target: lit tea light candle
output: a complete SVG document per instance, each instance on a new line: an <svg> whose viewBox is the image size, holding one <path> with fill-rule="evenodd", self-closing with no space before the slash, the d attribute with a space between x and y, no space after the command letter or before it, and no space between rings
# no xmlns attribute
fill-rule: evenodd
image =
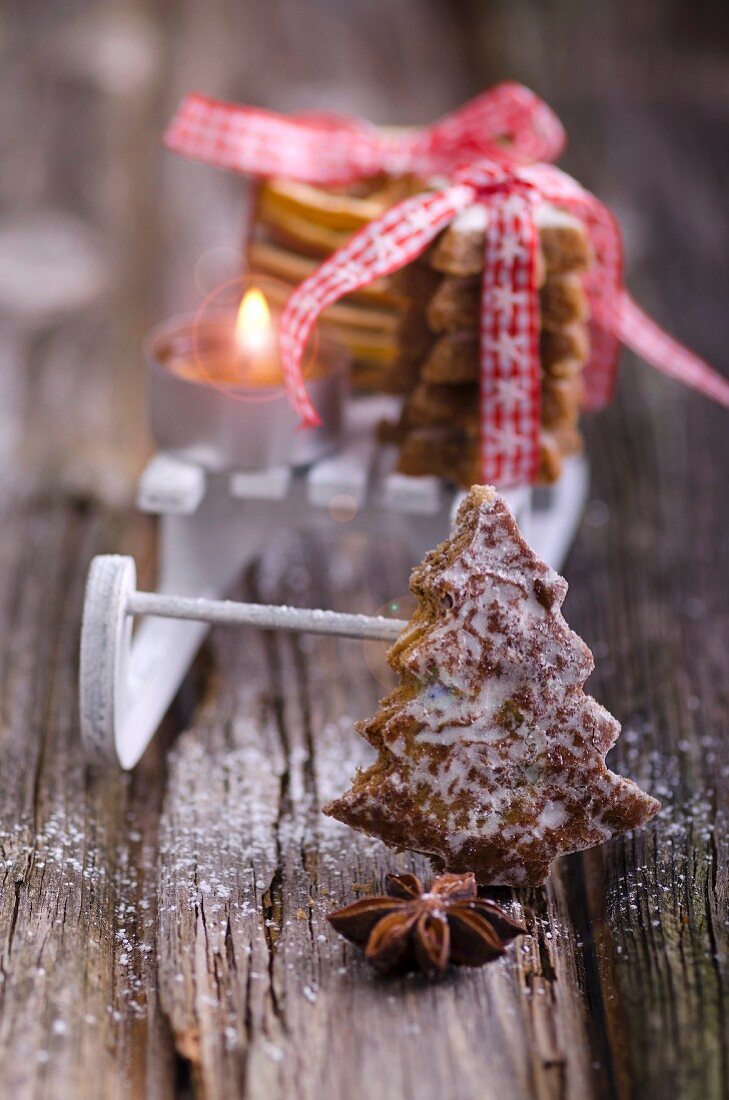
<svg viewBox="0 0 729 1100"><path fill-rule="evenodd" d="M285 392L274 318L263 291L253 286L244 293L236 313L187 318L169 322L153 332L147 344L150 375L152 432L159 447L213 470L241 470L310 462L335 447L340 427L346 372L341 352L319 345L306 382L318 407L321 402L323 425L302 430Z"/></svg>
<svg viewBox="0 0 729 1100"><path fill-rule="evenodd" d="M273 357L274 353L271 312L264 294L260 289L253 287L247 290L243 296L237 314L235 328L235 342L242 356L249 356L255 360L257 356Z"/></svg>
<svg viewBox="0 0 729 1100"><path fill-rule="evenodd" d="M159 346L158 351L170 371L188 380L227 386L279 386L284 384L271 312L264 294L260 289L253 287L244 292L234 322L233 315L200 319L190 332L183 326L171 333L168 347Z"/></svg>

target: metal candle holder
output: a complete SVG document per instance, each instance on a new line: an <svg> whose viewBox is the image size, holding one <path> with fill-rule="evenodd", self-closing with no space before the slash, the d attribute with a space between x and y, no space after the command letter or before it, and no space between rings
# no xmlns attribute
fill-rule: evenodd
<svg viewBox="0 0 729 1100"><path fill-rule="evenodd" d="M288 465L308 465L335 449L340 439L344 401L347 387L346 356L330 345L319 345L318 356L328 364L325 372L308 379L307 386L322 417L321 427L299 429L298 420L281 384L223 384L205 378L205 355L230 348L231 317L200 321L190 316L174 319L153 330L145 345L149 372L150 427L158 448L210 471L255 470ZM172 362L183 357L199 368L197 377L182 376L172 369Z"/></svg>

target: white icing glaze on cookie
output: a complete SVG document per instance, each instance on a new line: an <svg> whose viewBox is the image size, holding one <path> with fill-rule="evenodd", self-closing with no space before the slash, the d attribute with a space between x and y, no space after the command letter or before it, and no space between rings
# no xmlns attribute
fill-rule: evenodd
<svg viewBox="0 0 729 1100"><path fill-rule="evenodd" d="M542 883L555 856L590 846L648 820L659 806L632 783L608 771L603 756L621 731L618 722L581 688L594 665L588 646L565 624L560 608L568 587L563 579L535 556L522 538L508 508L495 491L475 486L460 508L453 538L430 553L413 573L410 587L419 600L419 609L388 656L404 681L383 703L379 712L359 730L380 752L374 768L355 777L352 788L326 811L395 845L425 851L451 870L474 870L481 882L527 885Z"/></svg>
<svg viewBox="0 0 729 1100"><path fill-rule="evenodd" d="M537 207L535 215L537 225L541 228L574 228L580 230L584 227L579 219L565 211L547 203L542 203ZM485 205L474 205L466 209L455 218L450 227L452 231L465 233L480 232L485 231L488 221L488 211Z"/></svg>

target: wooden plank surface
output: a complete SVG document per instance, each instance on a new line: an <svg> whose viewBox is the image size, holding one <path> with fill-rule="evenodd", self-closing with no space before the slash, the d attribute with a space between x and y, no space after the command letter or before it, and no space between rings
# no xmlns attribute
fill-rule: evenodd
<svg viewBox="0 0 729 1100"><path fill-rule="evenodd" d="M230 260L238 188L224 175L162 159L153 142L174 97L189 86L286 107L326 102L395 121L431 117L501 75L525 79L555 103L572 133L567 166L616 208L625 225L631 284L661 319L726 371L729 228L725 201L729 115L726 15L715 5L594 4L464 4L452 12L424 2L353 4L346 9L276 0L261 23L253 4L133 4L119 1L100 12L79 3L60 24L51 4L14 8L6 37L16 52L0 79L14 99L15 126L0 138L7 170L0 188L33 258L50 233L39 209L73 230L62 295L50 310L29 261L0 281L2 473L0 491L0 1095L24 1097L417 1097L496 1098L723 1097L729 1088L727 1014L729 923L727 896L729 555L726 415L626 357L617 404L590 425L593 496L568 566L567 618L597 653L591 689L625 724L612 764L662 799L665 809L648 830L561 862L545 891L492 893L525 919L531 934L496 965L430 986L418 978L380 980L328 929L326 911L380 886L386 870L428 867L323 818L318 806L343 788L367 748L352 731L355 718L371 713L381 689L373 654L354 642L216 631L157 742L132 777L95 774L82 765L75 696L78 628L85 570L94 552L134 552L146 580L154 568L154 527L125 506L143 454L141 365L133 349L159 303L190 306L209 273ZM276 545L240 584L247 597L367 611L404 592L410 561L396 540L372 543L341 529ZM145 157L129 163L138 136Z"/></svg>

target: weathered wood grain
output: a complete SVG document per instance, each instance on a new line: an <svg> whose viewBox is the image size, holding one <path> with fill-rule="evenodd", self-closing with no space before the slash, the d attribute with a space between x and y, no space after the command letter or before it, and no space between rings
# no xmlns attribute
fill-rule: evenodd
<svg viewBox="0 0 729 1100"><path fill-rule="evenodd" d="M1 651L0 798L0 1043L3 1095L77 1096L102 1094L117 1097L154 1090L162 1094L170 1088L172 1056L155 994L156 856L157 813L161 776L157 752L133 779L87 776L79 750L76 700L78 608L89 549L99 545L99 523L84 510L45 501L21 506L5 515L0 578Z"/></svg>
<svg viewBox="0 0 729 1100"><path fill-rule="evenodd" d="M428 119L499 76L522 78L555 102L571 133L567 166L618 209L626 229L630 279L646 305L724 370L729 243L725 196L729 115L726 14L717 4L474 2L445 7L415 0L328 5L275 0L268 5L117 0L99 13L90 4L14 6L3 30L13 61L0 70L0 91L13 105L0 138L3 166L0 194L14 222L32 226L37 209L81 230L100 273L99 295L72 301L73 249L64 303L50 312L7 273L0 279L0 430L0 1093L20 1097L387 1097L532 1098L723 1097L729 1088L727 641L729 637L726 416L627 358L617 405L592 424L593 498L569 564L568 619L597 652L592 689L626 724L613 764L662 798L666 808L647 831L562 862L545 891L497 895L526 919L531 935L485 971L452 975L440 985L376 978L325 923L328 909L380 886L385 870L428 867L322 818L317 807L342 788L367 749L352 724L376 705L379 686L358 643L216 631L163 734L132 778L89 773L79 753L75 696L79 616L86 564L96 551L132 552L148 579L155 564L151 526L120 509L144 451L138 339L160 300L177 309L197 304L208 271L233 261L238 181L154 152L155 135L179 94L190 86L282 107L339 106L386 120ZM368 611L404 591L409 561L395 542L372 546L342 531L276 546L244 582L245 595Z"/></svg>
<svg viewBox="0 0 729 1100"><path fill-rule="evenodd" d="M590 1020L578 977L579 955L566 942L571 924L564 890L558 881L547 892L518 898L516 912L525 914L533 934L508 960L482 972L463 973L434 990L418 979L380 980L327 926L327 911L381 885L385 870L412 867L428 876L427 861L396 855L319 814L319 806L340 791L369 750L353 732L353 721L375 707L378 689L363 672L362 643L261 637L247 631L235 646L227 632L217 632L212 645L222 682L213 703L173 749L161 825L159 991L177 1040L204 1095L300 1096L347 1096L366 1086L386 1098L432 1095L563 1096L566 1081L574 1096L591 1094ZM408 565L401 547L374 548L349 537L342 546L303 541L276 550L253 591L262 598L375 608L403 587Z"/></svg>

